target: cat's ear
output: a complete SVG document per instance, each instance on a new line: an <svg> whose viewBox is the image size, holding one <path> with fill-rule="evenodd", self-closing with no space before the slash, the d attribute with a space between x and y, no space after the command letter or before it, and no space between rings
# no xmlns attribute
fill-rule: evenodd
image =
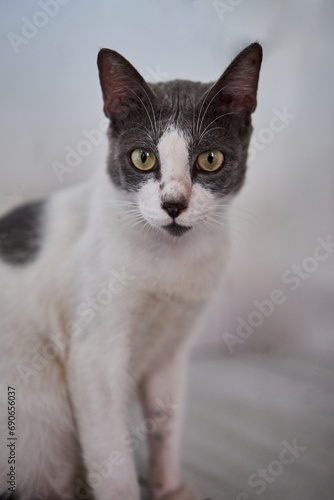
<svg viewBox="0 0 334 500"><path fill-rule="evenodd" d="M104 100L104 112L115 124L120 120L125 119L131 109L135 106L143 111L147 105L151 106L154 99L154 94L138 71L131 65L131 63L116 51L104 48L99 51L97 62L99 70L100 81Z"/></svg>
<svg viewBox="0 0 334 500"><path fill-rule="evenodd" d="M213 106L219 104L222 109L228 108L233 112L243 114L249 114L255 111L257 102L256 98L259 74L262 60L262 49L261 45L257 43L253 43L240 52L231 63L217 82L211 89L207 98L207 102L212 101Z"/></svg>

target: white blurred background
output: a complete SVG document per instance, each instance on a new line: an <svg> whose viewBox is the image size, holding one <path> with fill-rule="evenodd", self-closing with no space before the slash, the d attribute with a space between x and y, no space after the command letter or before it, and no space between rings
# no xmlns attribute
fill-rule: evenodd
<svg viewBox="0 0 334 500"><path fill-rule="evenodd" d="M285 434L282 416L280 432L271 428L272 416L262 416L261 428L276 436L276 449L285 436L296 437L305 413L328 416L322 430L308 427L304 438L311 437L306 461L310 470L294 491L287 475L270 484L261 499L333 498L334 446L329 414L333 417L333 392L328 392L334 377L334 252L321 262L313 257L319 239L334 238L334 136L334 98L333 36L334 4L329 0L221 0L141 0L84 2L79 0L19 1L0 3L1 56L1 135L0 195L2 208L71 185L87 178L106 157L106 140L81 157L78 166L58 179L55 172L55 161L64 164L68 148L77 149L88 131L98 128L104 115L96 65L97 51L103 47L116 49L132 62L142 74L152 81L180 78L208 81L216 80L234 56L249 43L259 40L264 50L247 183L231 211L232 248L228 272L215 301L200 326L191 378L200 371L209 358L210 391L221 391L221 401L235 391L246 417L248 409L244 383L235 387L231 383L246 365L243 381L255 380L247 390L254 394L261 387L263 398L256 408L270 406L266 397L280 387L278 399L293 422ZM240 486L257 466L252 463L252 456L259 464L267 461L263 443L271 441L259 433L258 446L249 445L248 468L228 465L228 450L224 451L224 465L217 466L222 457L196 446L188 433L185 459L187 474L210 500L247 500L237 496ZM311 397L310 408L288 393L298 377L306 391L322 395L318 406ZM263 303L278 288L285 302L268 307L267 318L253 302ZM238 326L241 320L248 323L246 338L239 337ZM236 438L236 457L245 457L246 451ZM292 281L294 265L301 266L299 282ZM212 417L224 434L224 414L219 419ZM197 433L204 421L195 419L193 427ZM261 367L261 374L252 379L254 366ZM270 378L272 365L278 375L276 382ZM232 471L227 479L221 471L230 466ZM211 462L216 464L215 473L207 474ZM273 117L283 115L285 119L273 123ZM267 378L272 381L265 390L262 385ZM229 380L226 391L221 375ZM247 432L240 421L239 434ZM212 354L222 356L218 364ZM218 439L208 434L208 442ZM199 461L195 468L191 455ZM303 402L305 396L296 389ZM209 405L214 416L215 405Z"/></svg>

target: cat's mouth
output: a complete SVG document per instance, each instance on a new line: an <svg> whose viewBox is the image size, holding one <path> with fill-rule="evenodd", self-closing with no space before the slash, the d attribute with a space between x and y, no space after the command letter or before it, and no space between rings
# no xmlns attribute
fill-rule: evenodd
<svg viewBox="0 0 334 500"><path fill-rule="evenodd" d="M191 229L191 226L183 226L179 224L177 224L174 220L171 224L163 226L163 228L167 230L171 235L176 236L180 236L184 234L186 232Z"/></svg>

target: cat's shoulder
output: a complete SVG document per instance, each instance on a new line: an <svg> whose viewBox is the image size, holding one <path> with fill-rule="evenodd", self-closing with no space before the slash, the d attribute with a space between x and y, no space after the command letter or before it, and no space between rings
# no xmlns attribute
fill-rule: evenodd
<svg viewBox="0 0 334 500"><path fill-rule="evenodd" d="M31 262L37 255L41 245L42 230L45 207L45 200L36 200L21 205L4 214L0 219L0 259L10 264L22 265Z"/></svg>

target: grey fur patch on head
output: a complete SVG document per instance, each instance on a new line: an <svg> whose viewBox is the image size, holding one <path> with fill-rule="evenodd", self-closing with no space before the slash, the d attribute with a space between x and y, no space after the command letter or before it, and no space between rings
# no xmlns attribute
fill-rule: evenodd
<svg viewBox="0 0 334 500"><path fill-rule="evenodd" d="M117 52L105 48L100 51L98 61L106 114L111 120L109 135L111 145L108 163L108 171L114 184L120 188L129 191L138 191L143 183L151 178L159 180L161 176L157 146L160 138L166 129L172 124L179 128L189 139L189 159L192 181L199 183L216 194L222 196L238 191L242 185L245 177L248 146L252 130L251 121L251 113L255 110L258 79L262 58L262 47L255 42L242 51L233 61L215 84L210 84L181 80L152 84L148 84L131 64ZM217 148L224 153L224 166L215 172L206 172L197 167L196 160L199 154ZM158 160L154 169L149 172L140 171L133 166L130 157L132 151L137 148L147 149L155 154Z"/></svg>
<svg viewBox="0 0 334 500"><path fill-rule="evenodd" d="M18 207L5 215L0 220L0 258L7 263L17 265L23 265L31 262L36 258L41 246L42 226L42 222L44 205L44 201L35 201Z"/></svg>

